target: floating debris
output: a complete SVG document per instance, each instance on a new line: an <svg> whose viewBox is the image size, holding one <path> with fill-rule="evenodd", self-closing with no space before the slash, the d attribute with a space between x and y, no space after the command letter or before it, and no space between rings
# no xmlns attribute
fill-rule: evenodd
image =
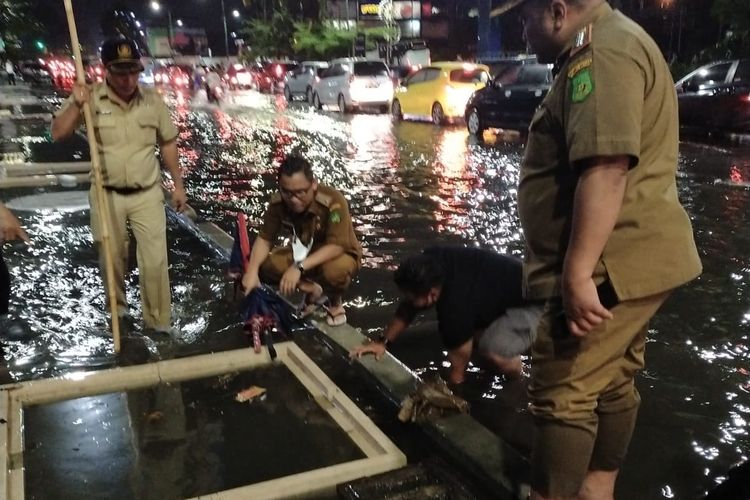
<svg viewBox="0 0 750 500"><path fill-rule="evenodd" d="M453 394L443 379L438 376L434 376L419 383L415 391L404 399L398 417L399 421L421 423L433 420L452 413L468 413L469 405L467 401Z"/></svg>
<svg viewBox="0 0 750 500"><path fill-rule="evenodd" d="M256 386L252 386L249 388L238 392L235 398L236 402L244 402L251 401L256 398L266 393L266 389L261 387Z"/></svg>
<svg viewBox="0 0 750 500"><path fill-rule="evenodd" d="M147 423L152 424L156 424L160 422L164 419L165 415L162 411L153 411L155 412L151 412L146 415L146 419Z"/></svg>

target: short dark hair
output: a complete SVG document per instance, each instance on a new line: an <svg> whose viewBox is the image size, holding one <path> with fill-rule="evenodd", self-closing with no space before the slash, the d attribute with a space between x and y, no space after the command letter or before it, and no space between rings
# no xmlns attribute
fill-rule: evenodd
<svg viewBox="0 0 750 500"><path fill-rule="evenodd" d="M280 180L281 176L292 176L298 172L302 172L308 180L312 182L314 179L312 168L308 160L301 156L293 154L286 157L281 163L278 169L277 176L277 180Z"/></svg>
<svg viewBox="0 0 750 500"><path fill-rule="evenodd" d="M439 286L443 283L444 274L442 266L438 258L431 254L422 254L409 257L402 262L394 274L394 281L398 287L403 292L410 293L417 296L421 296L426 294L434 287Z"/></svg>

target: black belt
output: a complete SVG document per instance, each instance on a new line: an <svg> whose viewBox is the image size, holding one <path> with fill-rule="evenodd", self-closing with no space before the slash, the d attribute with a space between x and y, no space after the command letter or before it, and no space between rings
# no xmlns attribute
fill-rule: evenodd
<svg viewBox="0 0 750 500"><path fill-rule="evenodd" d="M151 188L153 186L141 187L122 187L104 186L104 189L110 192L114 192L121 195L130 195L138 193L146 190Z"/></svg>

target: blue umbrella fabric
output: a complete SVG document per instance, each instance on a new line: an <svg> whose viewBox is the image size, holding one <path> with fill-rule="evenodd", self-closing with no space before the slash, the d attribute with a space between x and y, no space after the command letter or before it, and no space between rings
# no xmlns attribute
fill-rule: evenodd
<svg viewBox="0 0 750 500"><path fill-rule="evenodd" d="M287 306L277 294L265 286L261 285L244 296L240 308L240 312L243 323L243 328L252 336L255 353L259 353L261 349L261 335L263 337L272 359L276 358L276 352L273 346L272 331L274 327L286 334L291 330L290 317ZM235 279L237 288L249 262L251 247L248 237L246 215L239 212L234 230L234 243L231 254L228 271L229 276Z"/></svg>

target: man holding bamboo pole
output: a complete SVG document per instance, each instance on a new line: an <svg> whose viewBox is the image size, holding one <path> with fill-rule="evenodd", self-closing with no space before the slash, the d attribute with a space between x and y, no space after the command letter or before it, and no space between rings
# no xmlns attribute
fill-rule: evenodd
<svg viewBox="0 0 750 500"><path fill-rule="evenodd" d="M106 41L101 48L102 61L106 69L106 81L89 87L77 83L70 97L56 114L52 126L53 140L60 140L70 136L82 123L81 109L86 101L90 103L94 117L95 131L100 153L105 197L110 212L109 231L112 250L118 315L122 317L129 313L124 286L128 253L128 223L136 239L140 288L144 323L147 328L164 332L171 332L171 302L167 260L166 217L163 202L160 165L155 153L155 146L159 146L162 159L174 182L172 201L177 211L182 211L186 204L186 196L178 162L177 129L161 96L153 90L140 87L137 82L143 69L138 48L132 40L119 39ZM99 244L101 238L96 203L91 203L91 223L94 240ZM100 267L105 275L104 255L100 248ZM91 200L95 197L92 186Z"/></svg>

